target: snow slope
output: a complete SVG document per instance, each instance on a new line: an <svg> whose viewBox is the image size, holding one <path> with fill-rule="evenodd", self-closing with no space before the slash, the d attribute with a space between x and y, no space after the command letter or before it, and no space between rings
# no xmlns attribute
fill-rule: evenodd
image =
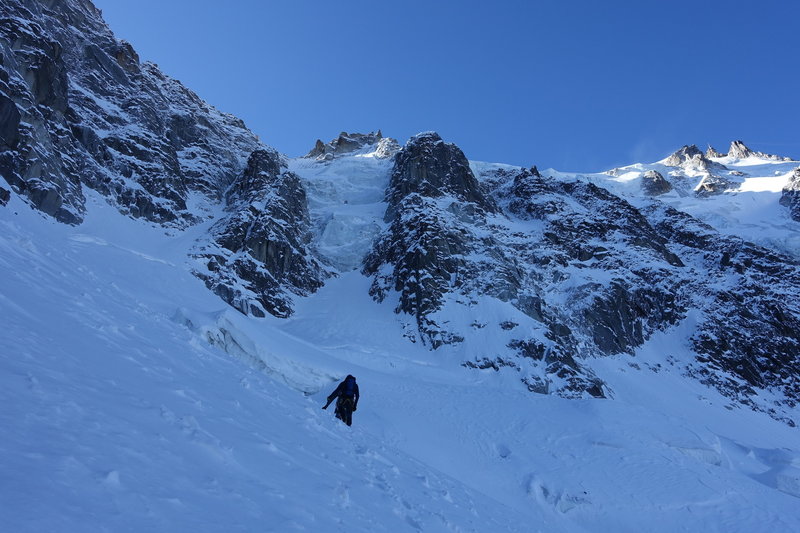
<svg viewBox="0 0 800 533"><path fill-rule="evenodd" d="M0 522L7 531L740 531L800 531L800 450L798 430L736 405L677 370L688 355L681 327L654 336L634 357L611 357L587 362L603 372L616 396L608 400L569 400L526 393L513 372L463 370L458 345L431 352L404 339L402 318L392 312L392 302L376 303L367 294L369 281L351 267L382 218L381 185L344 170L386 163L354 156L324 167L295 167L309 186L312 217L319 222L318 249L343 272L312 297L296 301L296 312L290 320L247 318L229 308L192 275L187 252L213 221L184 231L170 230L124 217L87 189L87 221L77 228L58 224L31 209L16 196L0 212L0 308L5 326L0 334L0 423L4 429L0 449ZM319 406L346 373L357 375L363 396L350 429ZM347 180L347 186L326 193L326 182ZM475 320L486 319L493 309L477 307Z"/></svg>

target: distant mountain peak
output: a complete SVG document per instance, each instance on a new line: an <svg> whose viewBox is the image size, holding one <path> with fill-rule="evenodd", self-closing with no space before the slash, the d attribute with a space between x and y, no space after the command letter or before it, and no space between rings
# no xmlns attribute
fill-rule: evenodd
<svg viewBox="0 0 800 533"><path fill-rule="evenodd" d="M341 132L338 137L325 144L321 139L317 140L314 147L303 157L321 160L330 160L339 155L350 154L366 147L376 145L375 153L377 157L382 158L391 157L401 148L395 139L384 137L380 129L375 132L365 133L355 133Z"/></svg>
<svg viewBox="0 0 800 533"><path fill-rule="evenodd" d="M734 157L739 159L743 159L755 155L753 151L745 145L743 141L739 140L736 140L731 142L728 154L729 157Z"/></svg>
<svg viewBox="0 0 800 533"><path fill-rule="evenodd" d="M751 150L742 140L732 141L727 155L732 158L739 159L745 159L749 157L755 157L777 161L791 161L791 158L786 157L773 154L768 154L763 152Z"/></svg>
<svg viewBox="0 0 800 533"><path fill-rule="evenodd" d="M692 145L685 145L662 161L666 166L679 167L690 170L707 171L713 166L722 166L713 162L694 144Z"/></svg>

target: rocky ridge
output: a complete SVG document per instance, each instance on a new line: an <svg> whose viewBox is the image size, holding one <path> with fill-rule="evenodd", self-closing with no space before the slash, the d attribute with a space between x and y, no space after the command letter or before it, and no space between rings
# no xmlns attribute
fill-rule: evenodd
<svg viewBox="0 0 800 533"><path fill-rule="evenodd" d="M261 144L239 119L215 110L178 82L164 75L154 63L142 63L130 44L116 39L102 20L100 12L87 0L73 0L45 3L32 0L10 0L0 5L0 138L0 172L11 187L39 209L61 221L79 224L85 211L83 185L102 193L127 214L160 223L183 227L197 221L200 214L187 208L187 199L196 193L215 201L244 167L247 156Z"/></svg>
<svg viewBox="0 0 800 533"><path fill-rule="evenodd" d="M733 186L733 182L724 176L728 173L729 169L720 163L713 161L695 145L684 146L665 159L663 165L680 169L671 173L674 179L686 179L687 173L702 178L694 187L695 194L702 197L720 193Z"/></svg>
<svg viewBox="0 0 800 533"><path fill-rule="evenodd" d="M399 145L395 139L383 137L382 132L379 130L368 134L341 132L337 138L327 143L323 143L320 139L317 140L314 147L303 157L312 158L318 161L329 161L340 155L349 154L361 150L366 147L374 147L377 158L389 158L399 151Z"/></svg>
<svg viewBox="0 0 800 533"><path fill-rule="evenodd" d="M752 150L746 146L744 142L740 140L736 140L731 142L727 156L730 158L739 159L744 159L752 157L776 161L791 161L791 158L766 153Z"/></svg>

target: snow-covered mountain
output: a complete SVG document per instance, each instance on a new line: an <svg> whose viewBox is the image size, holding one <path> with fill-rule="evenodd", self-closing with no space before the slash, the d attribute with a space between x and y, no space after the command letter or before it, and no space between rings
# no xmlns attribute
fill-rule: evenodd
<svg viewBox="0 0 800 533"><path fill-rule="evenodd" d="M403 145L379 132L318 140L307 156L291 159L260 142L239 119L219 112L115 38L89 0L8 0L0 5L0 206L0 307L6 328L0 338L5 438L0 466L0 521L11 531L131 530L498 531L800 530L800 449L797 444L800 390L800 163L732 143L728 154L687 145L663 160L586 175L475 161L432 131L416 135ZM356 374L364 397L350 429L319 408L340 377Z"/></svg>

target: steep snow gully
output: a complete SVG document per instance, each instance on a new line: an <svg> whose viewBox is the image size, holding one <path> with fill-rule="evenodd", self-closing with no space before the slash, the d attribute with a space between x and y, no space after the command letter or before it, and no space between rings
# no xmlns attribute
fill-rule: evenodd
<svg viewBox="0 0 800 533"><path fill-rule="evenodd" d="M350 266L369 238L382 227L379 191L385 187L386 163L361 153L321 167L302 161L294 164L308 184L318 244L343 270L316 294L299 300L291 319L246 317L226 306L193 275L188 252L213 221L183 230L172 230L121 215L100 196L88 190L86 222L76 227L55 223L14 196L0 213L2 284L0 306L5 325L0 341L2 419L0 521L8 531L633 531L799 531L800 459L796 429L738 405L679 371L684 325L655 335L633 356L614 356L593 361L616 394L610 400L571 400L525 392L513 371L467 370L455 346L431 352L403 337L404 323L390 305L376 303L368 294L369 280ZM319 407L345 373L357 375L363 395L351 429ZM351 187L325 193L328 177L346 174L352 166ZM358 167L375 164L373 183L359 179ZM477 309L476 321L491 319L491 306Z"/></svg>

